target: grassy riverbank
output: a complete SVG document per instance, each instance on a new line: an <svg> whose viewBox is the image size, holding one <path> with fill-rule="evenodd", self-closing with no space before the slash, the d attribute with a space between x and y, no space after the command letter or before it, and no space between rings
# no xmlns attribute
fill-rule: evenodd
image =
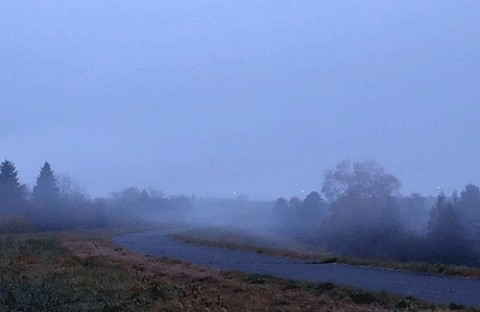
<svg viewBox="0 0 480 312"><path fill-rule="evenodd" d="M222 272L164 258L155 258L125 250L114 245L111 241L111 236L119 231L79 231L57 233L4 235L0 237L0 311L200 311L327 311L338 310L347 311L440 310L449 310L449 308L423 303L414 299L391 296L381 293L373 293L351 288L338 287L330 283L309 283L234 272Z"/></svg>
<svg viewBox="0 0 480 312"><path fill-rule="evenodd" d="M337 263L377 267L389 269L413 272L442 275L452 275L473 278L480 278L480 268L441 264L433 264L421 262L399 262L384 260L355 258L335 255L324 251L309 251L307 246L299 246L296 242L279 239L271 239L265 238L244 232L225 228L211 227L181 232L171 235L171 238L182 241L204 245L218 247L243 250L272 255L306 259L320 263Z"/></svg>

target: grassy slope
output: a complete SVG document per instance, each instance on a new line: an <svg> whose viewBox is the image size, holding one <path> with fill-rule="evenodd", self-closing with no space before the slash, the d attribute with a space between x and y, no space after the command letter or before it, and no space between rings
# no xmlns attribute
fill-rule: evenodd
<svg viewBox="0 0 480 312"><path fill-rule="evenodd" d="M413 300L336 286L329 283L312 283L298 282L262 276L212 270L177 261L161 258L154 258L120 249L111 243L111 233L85 231L53 234L37 234L5 235L0 237L0 311L275 311L319 311L323 310L364 311L374 311L395 310L407 308L437 310L441 308Z"/></svg>
<svg viewBox="0 0 480 312"><path fill-rule="evenodd" d="M177 233L171 236L173 239L210 246L244 250L274 255L307 259L321 263L337 263L378 267L390 269L432 274L453 275L475 278L480 278L480 269L472 267L440 264L432 264L420 262L408 262L404 263L384 260L367 259L339 256L317 251L313 252L309 252L304 248L299 249L292 245L291 240L283 246L277 242L269 242L266 240L244 232L221 228L205 228Z"/></svg>

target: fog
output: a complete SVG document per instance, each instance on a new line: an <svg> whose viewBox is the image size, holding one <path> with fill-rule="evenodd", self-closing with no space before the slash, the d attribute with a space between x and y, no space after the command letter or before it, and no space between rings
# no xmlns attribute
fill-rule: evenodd
<svg viewBox="0 0 480 312"><path fill-rule="evenodd" d="M480 2L384 1L298 1L236 2L212 1L79 1L31 3L0 1L0 188L0 231L58 230L77 228L143 227L182 223L198 227L227 227L345 255L409 261L423 261L478 265L479 234L480 134Z"/></svg>
<svg viewBox="0 0 480 312"><path fill-rule="evenodd" d="M438 186L448 193L469 183L480 184L479 172L480 142L475 134L479 132L480 30L480 3L473 1L438 2L426 1L330 1L234 2L212 1L141 1L130 3L110 0L27 3L6 0L0 2L0 158L14 160L26 184L33 185L40 165L47 160L54 164L57 173L72 175L91 195L100 196L132 186L160 189L169 194L232 198L234 193L261 200L302 195L301 190L318 190L324 173L341 160L374 159L396 174L403 183L403 192L436 195Z"/></svg>
<svg viewBox="0 0 480 312"><path fill-rule="evenodd" d="M309 192L304 198L280 198L268 201L251 200L243 196L232 198L169 196L159 190L132 187L113 192L109 196L92 198L67 177L57 177L48 161L43 165L31 191L21 183L14 162L4 160L0 167L0 233L98 228L146 229L170 227L215 229L221 236L222 230L248 236L237 236L241 243L248 237L268 247L278 247L301 251L316 251L339 256L348 256L407 262L426 262L478 266L480 258L480 188L470 183L459 193L448 195L442 192L436 197L416 193L406 196L399 193L401 181L374 161L343 161L325 173L321 189Z"/></svg>

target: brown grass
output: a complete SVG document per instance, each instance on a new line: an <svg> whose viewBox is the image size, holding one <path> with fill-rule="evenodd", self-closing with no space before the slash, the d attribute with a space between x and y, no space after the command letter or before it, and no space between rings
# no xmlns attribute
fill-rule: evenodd
<svg viewBox="0 0 480 312"><path fill-rule="evenodd" d="M355 289L338 287L329 283L310 283L279 279L265 276L219 271L165 258L156 258L123 249L113 244L110 237L119 231L79 231L73 232L0 236L0 311L189 311L389 311L409 309L435 311L447 309L406 298L391 297L385 294L370 293Z"/></svg>
<svg viewBox="0 0 480 312"><path fill-rule="evenodd" d="M74 254L80 257L104 257L109 263L156 285L162 285L163 302L171 301L167 305L171 311L387 311L398 310L398 306L409 307L414 303L418 309L422 309L418 302L407 299L392 298L383 294L384 298L379 299L374 297L369 304L360 304L353 302L364 297L370 298L368 293L356 290L340 288L328 283L307 283L297 282L256 275L220 271L164 258L155 258L116 247L111 241L108 235L100 236L93 241L85 240L82 236L74 235L64 235L61 242ZM140 282L132 289L135 293L152 292L151 288ZM432 305L426 305L422 307L431 309Z"/></svg>
<svg viewBox="0 0 480 312"><path fill-rule="evenodd" d="M216 270L202 268L186 263L153 258L116 247L105 238L98 238L94 241L85 241L80 236L62 236L62 242L71 252L80 257L106 257L112 265L120 267L124 270L163 287L159 291L159 297L164 296L161 300L172 299L168 309L179 311L323 311L339 310L348 311L385 311L380 307L356 305L346 298L339 298L335 300L326 295L315 295L296 289L287 289L280 283L266 283L258 284L245 282L239 275L222 273ZM132 292L139 293L152 291L140 281L132 287Z"/></svg>
<svg viewBox="0 0 480 312"><path fill-rule="evenodd" d="M369 266L402 271L416 272L430 274L459 276L480 279L480 268L474 267L440 264L434 264L422 262L399 262L388 260L360 258L334 255L325 251L310 251L304 246L294 246L295 242L289 241L284 248L267 246L257 241L253 236L239 232L233 232L220 228L208 228L177 233L170 236L173 239L185 242L209 246L243 250L272 255L305 259L321 263L338 263L365 266Z"/></svg>

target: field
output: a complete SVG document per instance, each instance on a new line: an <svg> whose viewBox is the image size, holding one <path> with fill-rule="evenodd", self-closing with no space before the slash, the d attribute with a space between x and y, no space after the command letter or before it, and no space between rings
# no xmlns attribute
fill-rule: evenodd
<svg viewBox="0 0 480 312"><path fill-rule="evenodd" d="M365 292L357 289L338 287L330 283L309 283L286 280L263 276L213 270L166 258L155 258L121 249L111 242L111 238L117 231L77 231L56 233L4 235L0 237L1 262L0 299L0 311L224 311L376 311L415 310L436 311L462 308L456 306L444 307L427 304L408 298L393 297L385 294Z"/></svg>
<svg viewBox="0 0 480 312"><path fill-rule="evenodd" d="M461 266L441 264L435 264L420 262L398 262L386 260L359 258L335 255L323 250L315 249L307 245L281 237L269 238L265 238L260 235L256 235L239 230L219 227L210 227L181 232L171 235L171 238L181 241L211 246L243 250L280 256L308 259L314 262L323 263L337 263L377 267L396 270L443 275L453 275L474 278L480 278L480 269L475 267Z"/></svg>

